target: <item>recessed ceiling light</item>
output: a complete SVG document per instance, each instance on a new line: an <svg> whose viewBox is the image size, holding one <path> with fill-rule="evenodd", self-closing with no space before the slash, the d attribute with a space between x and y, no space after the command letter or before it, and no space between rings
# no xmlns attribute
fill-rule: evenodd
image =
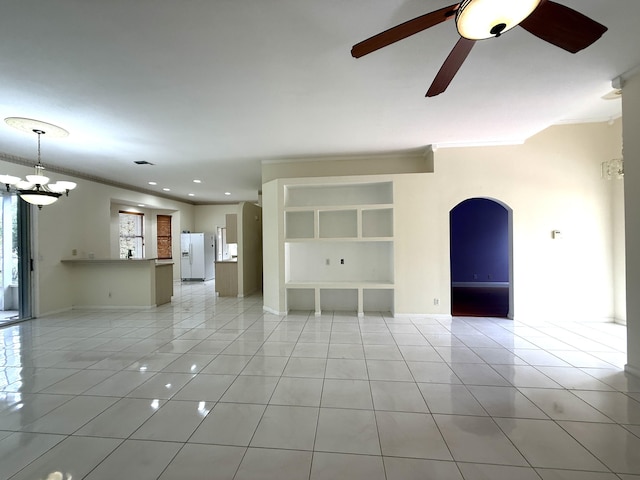
<svg viewBox="0 0 640 480"><path fill-rule="evenodd" d="M225 192L224 195L229 196L231 195L231 192Z"/></svg>
<svg viewBox="0 0 640 480"><path fill-rule="evenodd" d="M195 179L194 178L193 183L202 183L201 180L197 179Z"/></svg>
<svg viewBox="0 0 640 480"><path fill-rule="evenodd" d="M188 196L192 197L196 195L194 193L190 193L189 192Z"/></svg>
<svg viewBox="0 0 640 480"><path fill-rule="evenodd" d="M59 138L68 136L69 132L62 128L52 124L38 120L20 117L9 117L4 119L8 125L19 130L32 134L34 130L42 130L49 137L55 137Z"/></svg>
<svg viewBox="0 0 640 480"><path fill-rule="evenodd" d="M143 204L138 204L138 207L145 207L145 205Z"/></svg>
<svg viewBox="0 0 640 480"><path fill-rule="evenodd" d="M157 185L157 182L153 181L149 181L148 184L151 185Z"/></svg>
<svg viewBox="0 0 640 480"><path fill-rule="evenodd" d="M170 191L170 188L165 188L167 187L163 188L162 190L167 192Z"/></svg>

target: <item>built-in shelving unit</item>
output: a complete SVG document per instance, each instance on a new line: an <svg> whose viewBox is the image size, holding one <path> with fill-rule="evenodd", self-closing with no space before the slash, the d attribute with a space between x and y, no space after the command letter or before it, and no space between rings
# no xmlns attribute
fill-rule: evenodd
<svg viewBox="0 0 640 480"><path fill-rule="evenodd" d="M313 310L317 315L326 310L356 311L361 316L366 311L380 311L393 312L394 298L393 185L391 181L378 182L362 182L335 185L329 184L284 184L284 283L287 310Z"/></svg>

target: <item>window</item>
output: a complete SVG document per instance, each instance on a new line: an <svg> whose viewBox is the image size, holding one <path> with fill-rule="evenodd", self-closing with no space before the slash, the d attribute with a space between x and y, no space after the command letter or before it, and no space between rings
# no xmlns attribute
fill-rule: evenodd
<svg viewBox="0 0 640 480"><path fill-rule="evenodd" d="M157 215L157 255L158 259L172 259L172 248L171 225L171 215Z"/></svg>
<svg viewBox="0 0 640 480"><path fill-rule="evenodd" d="M144 258L144 238L143 234L144 214L138 213L119 211L119 218L120 258Z"/></svg>

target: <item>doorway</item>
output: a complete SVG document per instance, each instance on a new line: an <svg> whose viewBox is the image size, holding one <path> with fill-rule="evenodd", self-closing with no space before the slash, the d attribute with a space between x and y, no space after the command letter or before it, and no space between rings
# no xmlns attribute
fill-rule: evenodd
<svg viewBox="0 0 640 480"><path fill-rule="evenodd" d="M0 215L0 326L31 318L31 310L30 281L31 277L30 216L30 206L15 195L4 195L1 198Z"/></svg>
<svg viewBox="0 0 640 480"><path fill-rule="evenodd" d="M473 316L513 318L512 211L508 206L496 200L484 198L472 198L462 202L450 211L451 312L455 316Z"/></svg>

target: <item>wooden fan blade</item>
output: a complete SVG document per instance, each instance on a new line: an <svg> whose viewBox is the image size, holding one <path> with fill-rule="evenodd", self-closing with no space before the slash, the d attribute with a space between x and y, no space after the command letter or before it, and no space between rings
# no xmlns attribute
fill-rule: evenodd
<svg viewBox="0 0 640 480"><path fill-rule="evenodd" d="M438 72L425 97L433 97L445 91L469 54L476 41L461 37L458 41Z"/></svg>
<svg viewBox="0 0 640 480"><path fill-rule="evenodd" d="M543 1L530 16L520 23L523 28L538 37L571 53L576 53L594 43L607 31L607 27L568 7L549 0Z"/></svg>
<svg viewBox="0 0 640 480"><path fill-rule="evenodd" d="M391 28L383 32L361 42L353 46L351 52L353 57L358 58L424 30L434 26L454 17L457 10L460 4L457 3L450 6L432 12L413 19Z"/></svg>

